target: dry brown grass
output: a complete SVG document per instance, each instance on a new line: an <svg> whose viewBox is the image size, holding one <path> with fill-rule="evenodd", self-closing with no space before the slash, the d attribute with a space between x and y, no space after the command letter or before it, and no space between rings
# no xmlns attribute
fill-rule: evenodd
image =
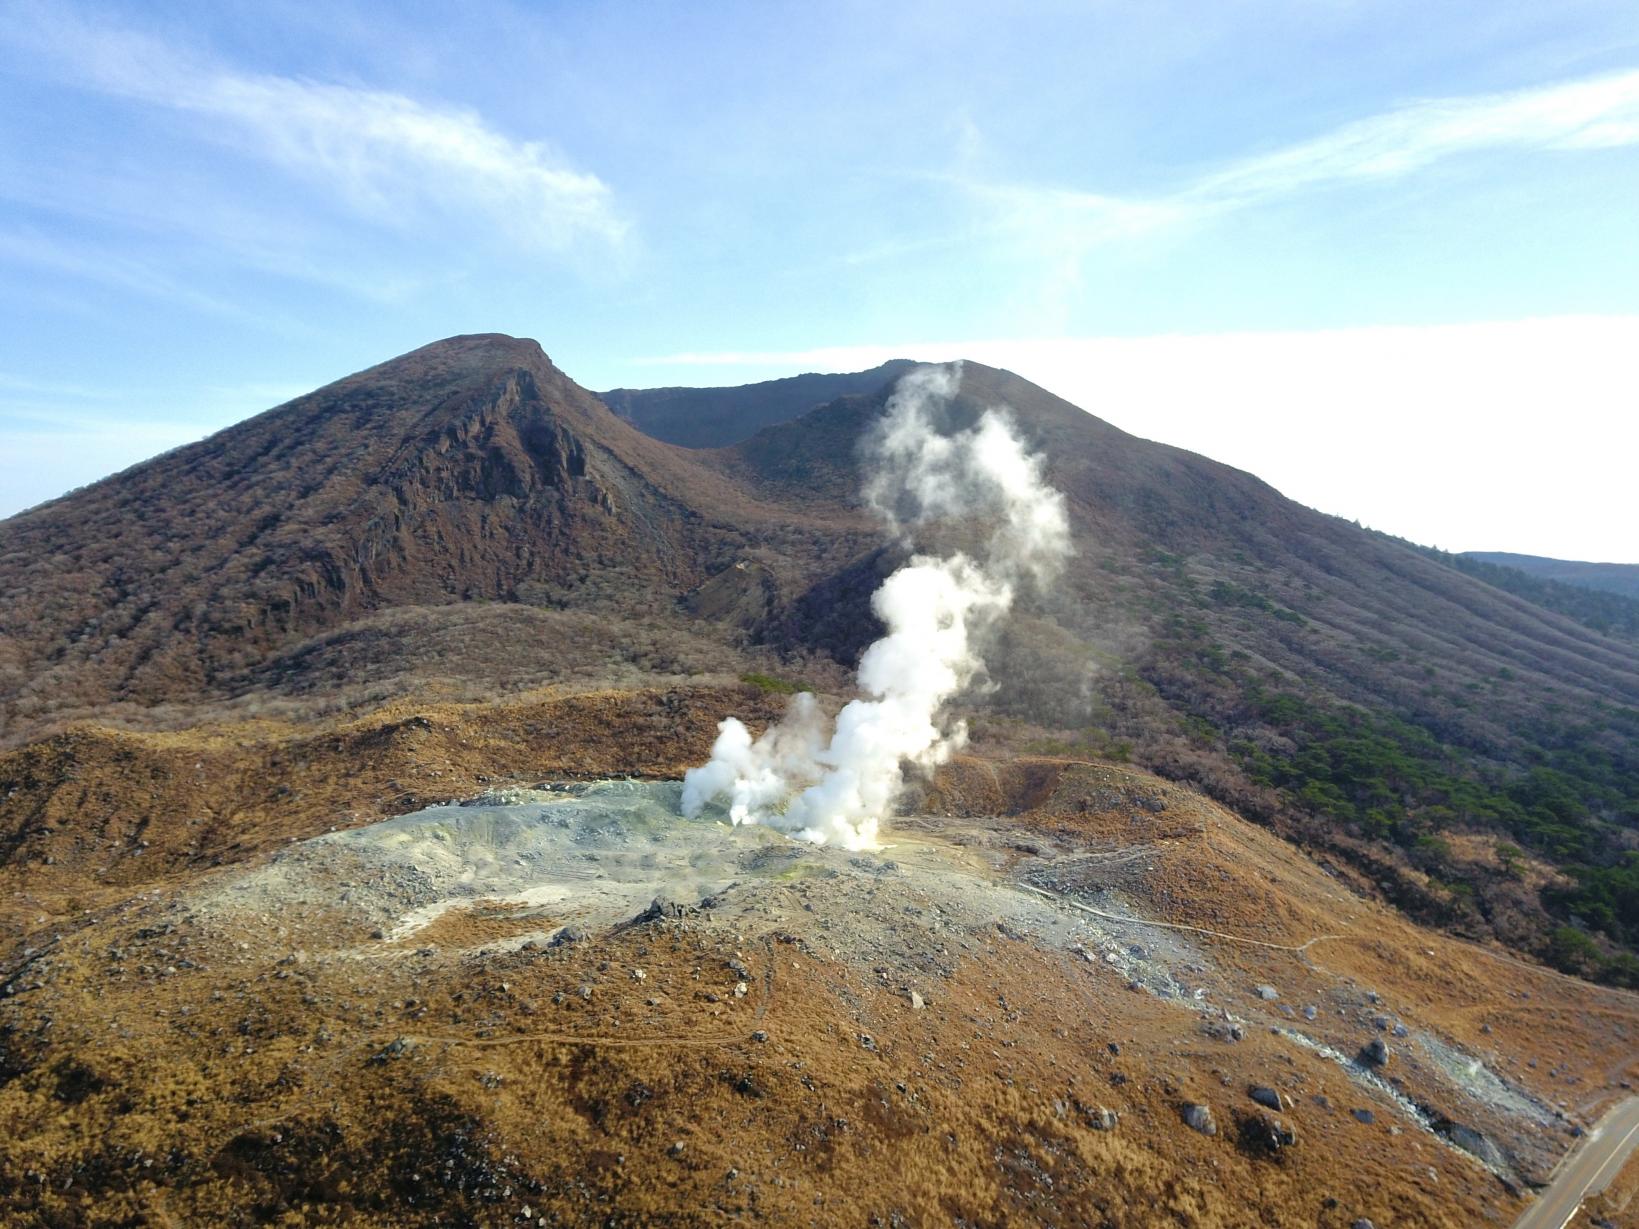
<svg viewBox="0 0 1639 1229"><path fill-rule="evenodd" d="M482 952L513 927L480 908L448 917L393 957L363 961L340 953L367 937L339 932L322 907L227 931L171 904L180 888L216 874L187 851L195 828L150 824L148 852L115 860L113 875L56 820L96 805L196 809L256 783L235 841L209 847L205 861L254 858L291 836L325 830L345 798L359 800L347 822L508 780L623 771L670 776L703 756L717 712L770 712L752 688L538 697L492 706L404 707L329 732L241 726L181 735L76 734L45 773L81 781L42 793L45 826L24 847L59 851L23 921L34 956L8 962L11 991L0 1002L0 1199L14 1221L47 1225L514 1224L523 1209L556 1224L889 1223L1349 1226L1355 1217L1454 1229L1514 1215L1520 1206L1488 1173L1418 1131L1361 1126L1347 1113L1361 1095L1336 1067L1255 1029L1234 1046L1204 1035L1194 1014L1099 976L1077 958L991 933L945 977L922 985L929 1007L913 1012L898 981L829 953L823 930L662 922L551 951ZM1166 921L1290 946L1335 933L1301 955L1191 935L1239 985L1273 980L1293 1004L1351 986L1380 992L1399 1016L1470 1046L1528 1089L1596 1111L1630 1073L1639 1016L1634 1000L1423 931L1329 878L1291 847L1179 787L1127 768L1040 759L961 759L927 787L928 811L1014 815L1021 860L1039 839L1145 850L1121 890ZM1232 1127L1250 1083L1288 1089L1299 1143L1273 1160L1237 1148ZM1223 1133L1209 1140L1180 1125L1182 1101L1214 1104ZM727 992L731 959L750 966L752 992L742 1001ZM1116 1132L1090 1130L1079 1106L1119 1112ZM1350 1022L1321 1020L1313 1028L1342 1045L1359 1042Z"/></svg>

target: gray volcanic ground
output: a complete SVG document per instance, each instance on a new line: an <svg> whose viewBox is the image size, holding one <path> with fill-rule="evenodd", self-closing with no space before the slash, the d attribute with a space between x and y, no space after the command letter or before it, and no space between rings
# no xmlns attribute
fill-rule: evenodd
<svg viewBox="0 0 1639 1229"><path fill-rule="evenodd" d="M925 1001L960 960L980 954L991 931L1094 966L1102 984L1146 993L1200 1018L1203 1029L1231 1039L1259 1027L1332 1063L1403 1129L1429 1132L1509 1181L1544 1175L1559 1155L1550 1130L1564 1116L1449 1039L1401 1021L1388 1002L1342 978L1306 1002L1289 1003L1267 983L1249 988L1182 929L1145 915L1124 888L1141 875L1154 851L1147 843L1058 843L1036 836L1024 839L998 819L902 818L878 852L856 853L792 838L760 825L730 826L718 808L691 820L678 815L681 787L677 782L606 781L497 792L306 841L195 899L200 914L220 921L325 919L321 930L338 941L326 959L412 959L423 936L454 911L507 925L507 936L473 941L478 956L578 942L611 930L689 916L739 933L751 928L801 932L807 945L828 957L883 973ZM1380 1038L1399 1059L1392 1083L1367 1054L1365 1041Z"/></svg>

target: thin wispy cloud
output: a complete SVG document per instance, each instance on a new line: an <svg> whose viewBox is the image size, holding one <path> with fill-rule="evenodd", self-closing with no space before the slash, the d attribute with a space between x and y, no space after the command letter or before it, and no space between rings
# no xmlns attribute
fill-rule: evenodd
<svg viewBox="0 0 1639 1229"><path fill-rule="evenodd" d="M1490 150L1591 150L1639 144L1639 70L1595 78L1492 94L1421 101L1345 125L1318 138L1236 163L1204 178L1174 199L1186 207L1217 208L1251 204L1303 190L1350 182L1392 179L1408 175L1448 158Z"/></svg>
<svg viewBox="0 0 1639 1229"><path fill-rule="evenodd" d="M474 111L425 104L398 94L287 78L219 74L180 85L165 76L148 76L133 83L143 99L219 120L252 139L254 152L290 171L335 189L352 209L380 224L397 226L420 209L481 218L542 251L562 251L584 240L617 245L629 229L615 209L609 187L594 175L569 168L540 143L514 140L490 129Z"/></svg>
<svg viewBox="0 0 1639 1229"><path fill-rule="evenodd" d="M195 136L315 186L323 200L383 230L416 233L432 222L454 224L476 238L497 233L538 254L572 253L590 246L604 252L624 245L631 230L608 185L595 174L576 168L543 141L515 138L496 129L470 108L347 83L243 71L141 33L101 25L63 9L20 8L20 18L1 37L36 54L41 68L76 86L195 119Z"/></svg>
<svg viewBox="0 0 1639 1229"><path fill-rule="evenodd" d="M1604 150L1639 144L1639 70L1491 94L1421 100L1343 125L1317 137L1265 153L1245 156L1198 175L1172 191L1151 195L1124 195L1039 184L998 181L966 170L951 179L984 210L990 221L980 234L1010 242L1012 254L1032 259L1037 300L1063 309L1080 285L1082 263L1093 250L1114 243L1182 233L1223 215L1323 190L1403 178L1458 157L1500 152ZM965 139L963 163L975 160L972 139Z"/></svg>

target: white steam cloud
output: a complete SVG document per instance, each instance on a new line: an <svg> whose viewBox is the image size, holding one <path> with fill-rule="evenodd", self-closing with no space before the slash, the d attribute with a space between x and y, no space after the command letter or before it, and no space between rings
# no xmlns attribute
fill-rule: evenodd
<svg viewBox="0 0 1639 1229"><path fill-rule="evenodd" d="M831 731L812 694L796 695L785 718L754 740L742 722L732 717L721 722L710 762L685 774L683 814L693 817L712 801L725 800L733 823L764 823L819 843L834 842L851 849L871 848L904 783L905 765L926 770L944 762L966 742L965 724L945 721L945 707L984 667L974 645L979 634L1011 609L1017 584L1025 576L1043 586L1051 581L1070 549L1064 498L1044 482L1040 458L1028 453L1005 409L988 409L973 428L945 436L935 429L934 412L956 395L961 365L919 368L901 379L867 448L875 465L863 494L895 535L908 542L918 527L935 520L971 522L991 530L978 560L961 551L942 557L917 554L886 579L872 597L872 608L888 629L861 658L856 681L864 695L843 707Z"/></svg>

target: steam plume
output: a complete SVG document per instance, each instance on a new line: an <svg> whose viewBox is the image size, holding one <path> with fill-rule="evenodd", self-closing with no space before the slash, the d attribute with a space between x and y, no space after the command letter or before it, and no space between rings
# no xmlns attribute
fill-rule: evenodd
<svg viewBox="0 0 1639 1229"><path fill-rule="evenodd" d="M1040 459L1026 451L1005 408L987 410L972 429L944 436L935 429L932 412L953 397L960 383L960 365L920 368L901 379L866 447L873 465L864 496L895 536L911 544L918 528L932 520L963 520L991 528L978 560L959 550L941 558L918 553L886 579L872 597L872 608L888 630L863 653L856 679L864 695L843 707L829 733L814 696L796 695L785 717L756 740L736 717L721 722L710 762L685 774L682 811L691 818L714 800L725 799L733 823L766 823L816 842L835 842L853 850L876 846L879 827L903 786L906 764L926 770L946 761L966 740L965 724L945 722L944 706L984 669L974 643L981 632L1009 610L1021 578L1049 584L1070 549L1064 498L1044 482Z"/></svg>

